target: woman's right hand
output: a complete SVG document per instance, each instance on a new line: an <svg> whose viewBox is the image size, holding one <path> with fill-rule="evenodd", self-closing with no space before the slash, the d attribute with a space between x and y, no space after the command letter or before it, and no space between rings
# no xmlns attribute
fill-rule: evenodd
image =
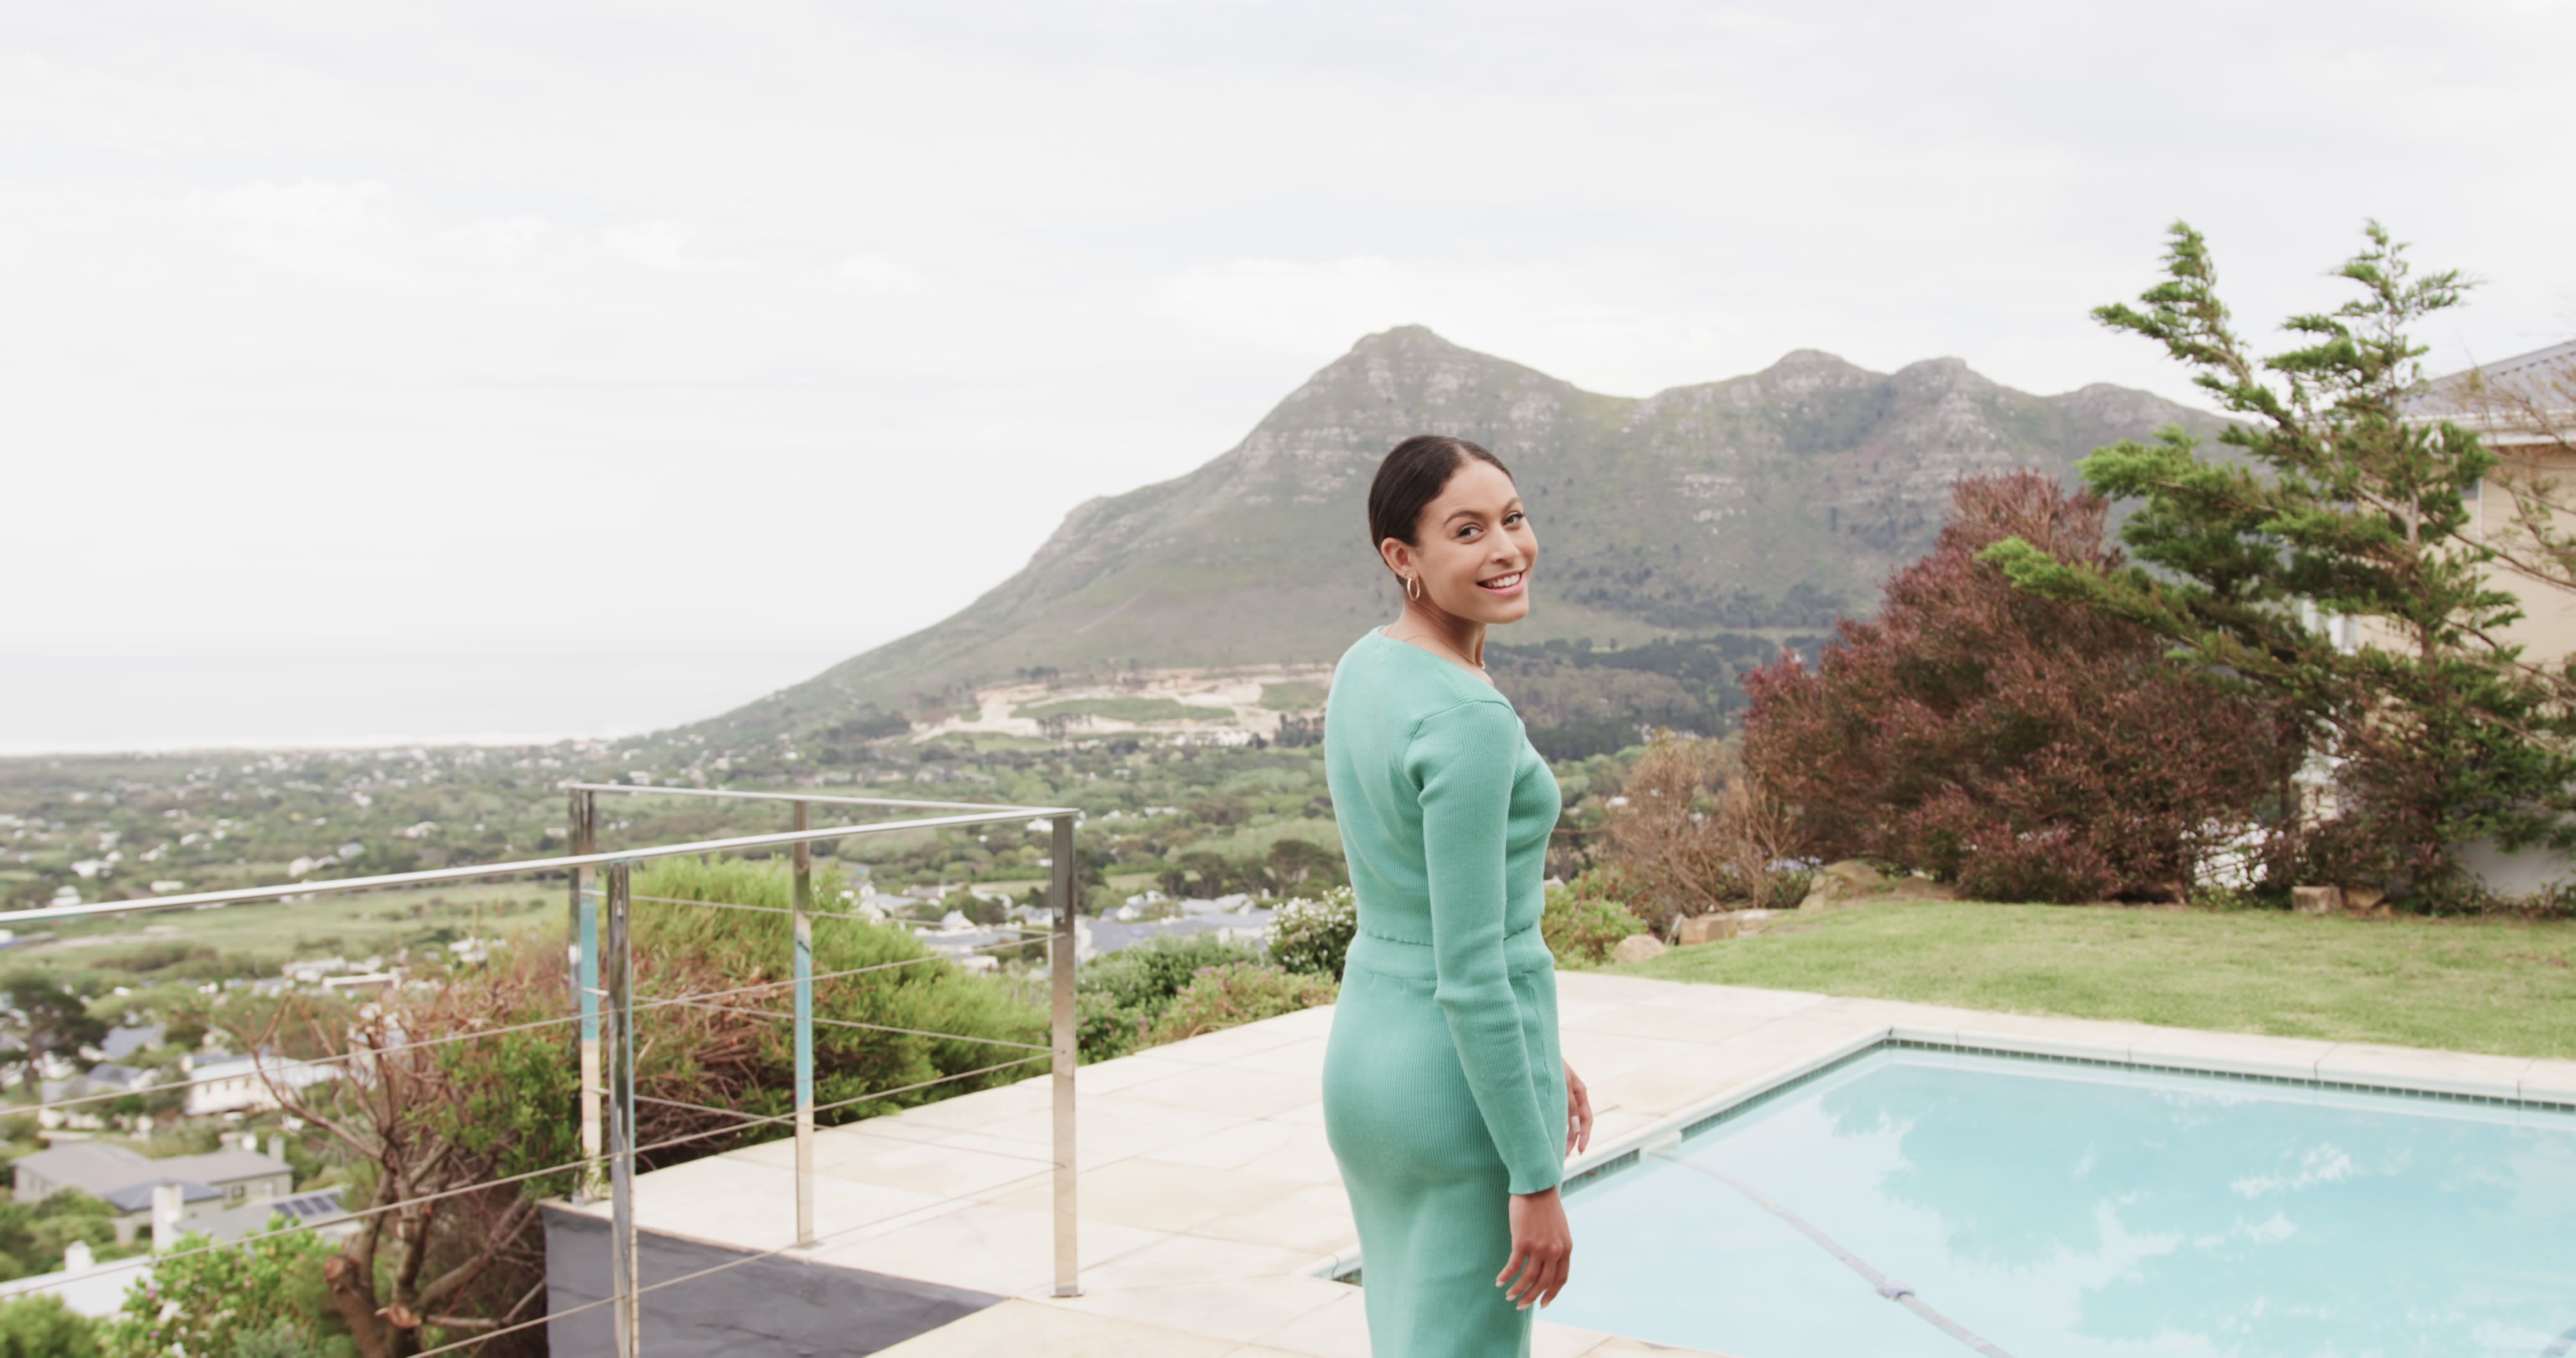
<svg viewBox="0 0 2576 1358"><path fill-rule="evenodd" d="M1510 1195L1509 1222L1514 1250L1496 1284L1505 1287L1506 1296L1524 1310L1534 1301L1543 1307L1551 1302L1570 1276L1571 1230L1556 1186L1535 1193Z"/></svg>

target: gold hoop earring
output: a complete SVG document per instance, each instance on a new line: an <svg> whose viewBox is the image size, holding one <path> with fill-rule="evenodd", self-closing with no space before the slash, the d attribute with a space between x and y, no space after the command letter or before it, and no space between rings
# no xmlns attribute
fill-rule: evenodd
<svg viewBox="0 0 2576 1358"><path fill-rule="evenodd" d="M1408 576L1405 581L1408 600L1419 601L1418 576Z"/></svg>

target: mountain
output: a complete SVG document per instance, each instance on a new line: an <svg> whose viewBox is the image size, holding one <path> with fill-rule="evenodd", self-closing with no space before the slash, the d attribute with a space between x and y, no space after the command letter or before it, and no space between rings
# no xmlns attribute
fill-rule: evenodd
<svg viewBox="0 0 2576 1358"><path fill-rule="evenodd" d="M1401 438L1424 431L1462 435L1492 450L1514 474L1540 545L1530 620L1490 639L1492 654L1553 641L1626 647L1716 632L1779 638L1873 610L1885 576L1930 547L1958 475L2008 467L2042 467L2073 484L2073 463L2097 446L2178 423L2206 435L2219 419L2138 391L2098 384L2053 397L2015 392L1946 357L1876 374L1821 351L1796 350L1758 373L1631 398L1597 394L1410 324L1367 336L1283 399L1238 445L1182 477L1077 504L1024 568L952 616L692 729L710 739L737 740L826 729L873 705L882 714L913 712L985 682L1047 674L1334 659L1363 630L1395 615L1398 596L1365 531L1365 494L1380 458Z"/></svg>

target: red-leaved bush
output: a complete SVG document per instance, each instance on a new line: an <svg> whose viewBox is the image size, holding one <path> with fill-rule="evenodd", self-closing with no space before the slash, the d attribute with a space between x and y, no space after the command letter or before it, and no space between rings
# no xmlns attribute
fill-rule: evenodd
<svg viewBox="0 0 2576 1358"><path fill-rule="evenodd" d="M2106 501L2066 492L2041 472L2016 471L1959 480L1950 520L1930 554L1892 576L1876 621L1843 620L1812 671L1793 653L1747 676L1746 766L1770 793L1796 806L1802 829L1824 858L1863 856L1917 867L1977 898L2050 901L2182 898L2208 841L2241 830L2266 799L2281 793L2299 754L2292 723L2275 707L2225 690L2164 657L2162 642L2134 625L2019 590L1973 553L2014 534L2065 560L2118 565L2120 552L2105 543Z"/></svg>

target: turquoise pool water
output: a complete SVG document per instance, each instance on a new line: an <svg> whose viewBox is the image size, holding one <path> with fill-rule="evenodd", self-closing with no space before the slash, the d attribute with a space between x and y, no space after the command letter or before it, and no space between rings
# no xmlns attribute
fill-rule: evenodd
<svg viewBox="0 0 2576 1358"><path fill-rule="evenodd" d="M2576 1353L2576 1117L2563 1112L1934 1050L1880 1048L1690 1136L1668 1152L1575 1186L1566 1199L1576 1238L1575 1276L1545 1315L1557 1322L1747 1358L1950 1358L1987 1351L2025 1358L2106 1356L2561 1355ZM1911 1288L1912 1303L1886 1298L1872 1275Z"/></svg>

